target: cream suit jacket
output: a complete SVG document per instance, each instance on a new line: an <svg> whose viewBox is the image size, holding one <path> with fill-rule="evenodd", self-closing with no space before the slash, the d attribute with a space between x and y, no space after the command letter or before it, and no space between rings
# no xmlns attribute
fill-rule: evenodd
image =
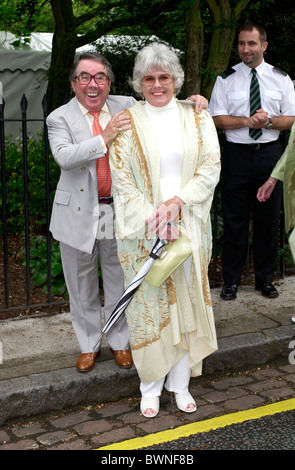
<svg viewBox="0 0 295 470"><path fill-rule="evenodd" d="M102 147L99 137L93 137L90 129L80 109L75 96L71 101L55 110L48 116L47 121L49 140L53 157L61 169L61 173L54 198L50 226L50 231L55 239L81 251L92 253L96 238L95 228L99 217L98 194L98 186L96 174L96 159L105 156ZM109 96L107 102L111 115L134 105L136 101L133 97L117 96Z"/></svg>

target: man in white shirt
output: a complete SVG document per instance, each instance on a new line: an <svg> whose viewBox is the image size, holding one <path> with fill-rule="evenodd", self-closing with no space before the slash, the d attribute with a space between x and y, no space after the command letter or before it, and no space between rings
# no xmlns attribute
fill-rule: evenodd
<svg viewBox="0 0 295 470"><path fill-rule="evenodd" d="M281 155L281 150L278 138L281 130L289 129L293 123L295 115L295 95L293 83L288 75L264 61L264 54L268 45L265 29L258 25L248 23L240 31L238 41L238 51L242 62L229 69L218 76L213 90L209 106L216 127L225 131L226 141L222 160L221 183L224 219L223 274L225 284L221 292L221 297L225 300L232 300L236 298L237 290L248 249L250 215L252 210L253 218L253 242L255 281L255 288L268 298L274 298L279 295L272 283L274 267L277 253L278 226L281 203L281 185L277 184L273 194L266 204L259 204L256 198L257 190L268 177ZM255 97L259 107L250 115L250 86L254 68L258 81L260 94ZM254 128L255 136L249 135Z"/></svg>

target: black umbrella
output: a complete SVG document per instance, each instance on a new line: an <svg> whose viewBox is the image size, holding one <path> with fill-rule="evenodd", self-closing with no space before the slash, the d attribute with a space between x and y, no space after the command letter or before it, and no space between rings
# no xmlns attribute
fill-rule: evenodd
<svg viewBox="0 0 295 470"><path fill-rule="evenodd" d="M128 287L125 290L118 302L112 313L105 324L99 339L92 350L95 350L101 340L103 334L108 332L116 322L123 313L131 301L133 296L143 281L146 275L151 268L155 260L159 258L161 252L165 244L166 243L159 238L157 238L154 243L153 248L135 277Z"/></svg>

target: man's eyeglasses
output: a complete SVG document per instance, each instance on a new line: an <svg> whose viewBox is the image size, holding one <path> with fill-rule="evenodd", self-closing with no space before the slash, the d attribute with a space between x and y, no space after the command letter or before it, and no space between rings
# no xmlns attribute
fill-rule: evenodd
<svg viewBox="0 0 295 470"><path fill-rule="evenodd" d="M151 75L145 76L143 77L142 81L145 86L152 86L155 84L156 80L157 79L161 86L162 85L168 85L171 81L172 80L171 75L167 74L162 74L161 76L155 77Z"/></svg>
<svg viewBox="0 0 295 470"><path fill-rule="evenodd" d="M108 78L108 77L104 72L100 72L94 75L92 75L86 72L82 72L77 76L76 77L81 85L87 85L92 81L90 80L94 79L97 85L103 85L107 82Z"/></svg>

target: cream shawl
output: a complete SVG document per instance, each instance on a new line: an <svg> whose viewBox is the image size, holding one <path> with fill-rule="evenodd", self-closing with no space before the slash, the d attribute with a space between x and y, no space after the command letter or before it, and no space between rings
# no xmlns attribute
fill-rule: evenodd
<svg viewBox="0 0 295 470"><path fill-rule="evenodd" d="M177 269L170 278L158 288L154 288L144 281L134 296L126 311L130 337L130 344L135 365L142 382L153 382L165 376L176 362L189 350L191 372L193 376L202 374L202 360L217 349L217 343L207 271L212 247L210 212L215 188L219 180L220 170L220 152L217 134L213 121L208 112L204 111L198 116L190 104L178 104L183 135L184 155L181 188L176 195L185 202L182 212L182 219L193 243L193 259L188 287L182 265ZM126 286L132 281L135 275L135 267L151 250L153 239L146 231L145 220L162 201L160 187L160 165L159 150L153 134L152 127L145 111L143 101L126 111L131 116L131 130L120 133L110 149L110 163L112 171L113 191L116 216L116 233L119 257L124 271Z"/></svg>

